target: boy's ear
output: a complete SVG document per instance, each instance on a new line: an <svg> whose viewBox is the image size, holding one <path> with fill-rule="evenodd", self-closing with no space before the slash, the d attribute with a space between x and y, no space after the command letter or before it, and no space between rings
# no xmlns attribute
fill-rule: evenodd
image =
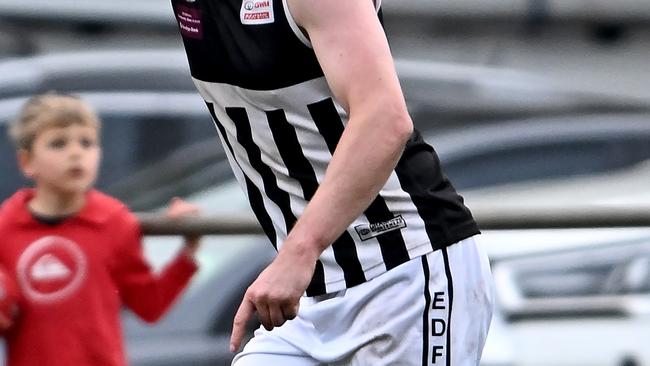
<svg viewBox="0 0 650 366"><path fill-rule="evenodd" d="M17 153L17 159L18 165L24 176L32 180L34 174L33 170L31 166L31 156L30 152L26 149L19 149Z"/></svg>

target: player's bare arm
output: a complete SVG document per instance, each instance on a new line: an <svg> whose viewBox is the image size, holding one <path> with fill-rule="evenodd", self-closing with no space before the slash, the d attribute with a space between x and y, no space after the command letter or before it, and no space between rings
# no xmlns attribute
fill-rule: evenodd
<svg viewBox="0 0 650 366"><path fill-rule="evenodd" d="M375 11L372 1L318 0L289 0L293 14L300 25L306 29L329 84L336 98L346 109L350 118L320 187L290 235L301 241L310 241L318 244L319 253L341 234L345 229L371 202L385 183L400 157L405 143L412 133L412 125L399 84L386 38Z"/></svg>
<svg viewBox="0 0 650 366"><path fill-rule="evenodd" d="M412 124L408 114L385 36L378 19L372 1L328 0L288 0L289 7L295 20L308 34L327 80L335 96L348 112L350 119L327 170L324 180L286 240L276 259L249 288L235 318L231 344L231 351L238 349L248 320L257 312L261 322L268 330L296 316L299 299L309 284L317 258L374 199L398 162L405 144L412 132Z"/></svg>

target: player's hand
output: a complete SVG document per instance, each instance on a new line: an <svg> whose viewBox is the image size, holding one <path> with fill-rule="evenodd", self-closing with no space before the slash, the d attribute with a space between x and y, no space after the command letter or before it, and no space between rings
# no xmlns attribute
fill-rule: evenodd
<svg viewBox="0 0 650 366"><path fill-rule="evenodd" d="M314 272L316 257L295 253L290 250L281 250L275 260L260 274L256 280L247 290L236 314L234 319L229 351L236 353L246 332L246 326L256 312L263 327L268 330L278 327L297 316L299 305L299 301L309 284Z"/></svg>
<svg viewBox="0 0 650 366"><path fill-rule="evenodd" d="M179 198L175 197L171 201L166 213L166 217L173 219L179 219L190 216L195 216L199 214L200 210L198 206L189 203ZM184 249L186 254L192 257L194 256L199 247L200 241L200 236L185 236L185 247Z"/></svg>

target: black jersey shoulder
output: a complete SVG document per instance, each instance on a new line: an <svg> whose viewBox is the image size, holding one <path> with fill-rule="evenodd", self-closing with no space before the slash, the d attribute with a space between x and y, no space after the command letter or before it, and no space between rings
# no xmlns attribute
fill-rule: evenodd
<svg viewBox="0 0 650 366"><path fill-rule="evenodd" d="M224 83L255 90L272 90L286 87L324 76L312 49L300 41L293 31L285 15L282 0L171 0L188 57L192 76L202 81ZM273 21L266 24L243 24L242 15L245 10L265 7L272 11Z"/></svg>

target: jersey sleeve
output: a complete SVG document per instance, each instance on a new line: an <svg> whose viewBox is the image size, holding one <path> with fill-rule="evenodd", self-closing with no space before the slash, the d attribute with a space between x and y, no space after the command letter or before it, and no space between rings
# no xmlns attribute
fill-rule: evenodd
<svg viewBox="0 0 650 366"><path fill-rule="evenodd" d="M153 272L151 267L144 257L142 243L142 233L138 222L135 216L129 213L121 217L119 226L122 230L121 237L113 262L113 277L119 292L122 302L146 322L155 322L166 312L184 289L197 269L197 266L193 259L181 252L157 275Z"/></svg>

